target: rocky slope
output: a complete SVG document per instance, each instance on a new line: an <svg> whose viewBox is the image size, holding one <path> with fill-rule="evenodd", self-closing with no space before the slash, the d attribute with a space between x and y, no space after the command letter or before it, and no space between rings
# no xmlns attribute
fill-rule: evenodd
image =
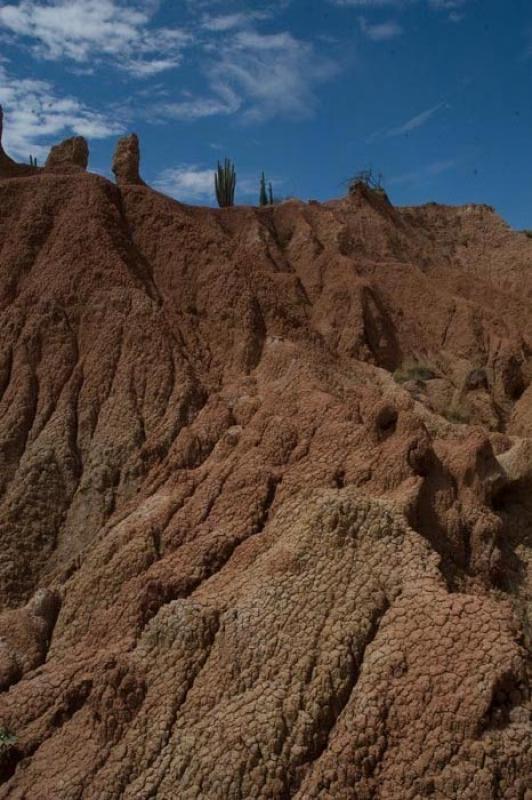
<svg viewBox="0 0 532 800"><path fill-rule="evenodd" d="M114 168L119 186L84 171L85 151L78 141L57 149L45 169L23 174L0 160L0 689L0 797L12 800L236 799L529 800L532 744L529 701L532 496L532 240L511 230L487 207L395 209L385 197L361 187L349 198L324 204L291 202L270 208L207 209L184 206L145 187L138 173L138 142L132 136L119 145Z"/></svg>

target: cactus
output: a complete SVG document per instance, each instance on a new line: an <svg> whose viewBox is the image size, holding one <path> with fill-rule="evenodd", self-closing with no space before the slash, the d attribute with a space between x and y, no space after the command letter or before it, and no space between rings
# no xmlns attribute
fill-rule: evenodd
<svg viewBox="0 0 532 800"><path fill-rule="evenodd" d="M37 158L32 156L31 153L29 159L30 166L35 167L39 166L38 165Z"/></svg>
<svg viewBox="0 0 532 800"><path fill-rule="evenodd" d="M262 172L260 180L259 206L274 205L273 190L271 181L266 184L265 172Z"/></svg>
<svg viewBox="0 0 532 800"><path fill-rule="evenodd" d="M264 206L268 205L268 197L266 189L266 181L264 172L262 172L260 182L259 206Z"/></svg>
<svg viewBox="0 0 532 800"><path fill-rule="evenodd" d="M234 199L236 184L236 174L234 164L227 157L222 165L218 161L217 171L214 177L216 198L220 208L229 207L234 205Z"/></svg>

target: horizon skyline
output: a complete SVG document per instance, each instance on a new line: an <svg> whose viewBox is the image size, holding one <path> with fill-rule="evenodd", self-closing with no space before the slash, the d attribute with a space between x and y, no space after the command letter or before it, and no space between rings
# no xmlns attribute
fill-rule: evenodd
<svg viewBox="0 0 532 800"><path fill-rule="evenodd" d="M0 6L0 99L5 111L4 146L13 157L26 161L31 153L41 163L51 145L71 135L85 135L91 148L90 170L111 177L112 153L118 136L134 130L141 140L141 169L146 183L186 203L214 205L213 176L217 161L229 156L238 172L237 204L257 203L261 171L265 172L278 197L325 200L343 195L350 176L370 167L384 174L384 186L394 205L411 205L434 201L445 205L491 205L515 229L532 227L532 168L529 155L532 108L523 100L529 87L532 52L532 13L521 0L510 0L504 13L496 0L365 0L276 0L269 2L231 0L222 7L218 0L185 0L124 3L119 0L24 0Z"/></svg>

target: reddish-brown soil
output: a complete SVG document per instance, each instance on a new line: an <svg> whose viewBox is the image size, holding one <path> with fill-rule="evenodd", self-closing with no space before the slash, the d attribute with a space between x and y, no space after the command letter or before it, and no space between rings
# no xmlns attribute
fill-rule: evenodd
<svg viewBox="0 0 532 800"><path fill-rule="evenodd" d="M530 800L531 752L529 678L532 506L532 240L511 230L487 207L393 209L384 196L360 188L348 199L323 204L290 202L271 208L204 209L184 206L141 185L128 185L127 163L120 188L93 174L57 170L0 180L0 740L0 798L12 800L245 800L419 800Z"/></svg>

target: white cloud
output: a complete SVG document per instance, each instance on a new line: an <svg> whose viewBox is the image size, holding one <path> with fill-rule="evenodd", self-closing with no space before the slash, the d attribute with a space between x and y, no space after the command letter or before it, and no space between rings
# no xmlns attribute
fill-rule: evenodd
<svg viewBox="0 0 532 800"><path fill-rule="evenodd" d="M377 42L388 41L402 35L403 31L402 27L396 22L391 20L386 22L373 24L368 22L368 21L365 17L361 17L359 21L362 32L371 40Z"/></svg>
<svg viewBox="0 0 532 800"><path fill-rule="evenodd" d="M56 60L68 59L78 63L104 59L112 60L115 65L131 72L137 76L150 75L178 66L181 61L183 49L189 41L189 35L180 29L149 28L149 24L155 7L149 2L140 5L136 2L125 4L120 0L22 0L20 3L0 6L0 27L8 31L15 37L27 38L33 41L32 49L35 55L43 59Z"/></svg>
<svg viewBox="0 0 532 800"><path fill-rule="evenodd" d="M181 201L205 201L209 199L214 200L214 169L205 169L193 164L183 164L177 167L165 169L157 178L153 184L156 189Z"/></svg>
<svg viewBox="0 0 532 800"><path fill-rule="evenodd" d="M103 64L120 68L137 78L151 78L181 64L186 51L195 61L207 87L192 94L153 103L149 112L156 119L196 120L211 116L239 115L243 121L261 121L277 117L299 119L310 116L317 106L316 85L334 75L335 65L319 53L312 44L285 32L263 34L254 28L257 21L270 18L274 8L279 9L283 4L278 2L263 10L227 12L227 5L195 4L197 22L189 23L188 29L156 27L152 24L157 0L58 0L13 0L0 7L0 35L8 35L14 43L28 45L34 56L42 59L71 62L71 69L85 74Z"/></svg>
<svg viewBox="0 0 532 800"><path fill-rule="evenodd" d="M122 124L108 118L104 113L91 109L75 98L59 94L49 82L39 80L11 78L4 68L0 65L0 104L4 105L5 117L3 143L7 152L16 158L27 159L30 153L42 159L46 157L51 140L55 142L69 135L81 135L91 139L100 139L123 132Z"/></svg>

